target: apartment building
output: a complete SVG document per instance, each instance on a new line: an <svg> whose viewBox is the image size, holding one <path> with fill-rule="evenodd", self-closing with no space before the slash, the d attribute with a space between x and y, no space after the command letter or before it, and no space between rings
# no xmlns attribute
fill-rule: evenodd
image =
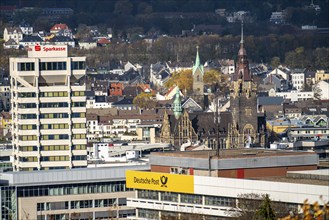
<svg viewBox="0 0 329 220"><path fill-rule="evenodd" d="M12 121L13 154L14 158L13 167L14 171L28 171L37 170L60 169L87 167L86 112L86 97L85 95L86 85L80 85L78 81L86 75L85 64L86 57L68 57L68 47L65 45L57 46L43 46L37 45L29 48L27 57L10 58L11 93Z"/></svg>

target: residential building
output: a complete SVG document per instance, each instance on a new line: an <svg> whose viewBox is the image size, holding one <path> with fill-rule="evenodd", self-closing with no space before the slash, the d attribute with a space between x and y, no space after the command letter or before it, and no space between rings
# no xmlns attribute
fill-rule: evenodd
<svg viewBox="0 0 329 220"><path fill-rule="evenodd" d="M21 24L23 25L19 25L19 26L21 30L24 35L32 35L33 33L33 27L28 24Z"/></svg>
<svg viewBox="0 0 329 220"><path fill-rule="evenodd" d="M277 12L272 12L270 19L270 22L276 24L284 24L286 21L286 12L284 11L275 11Z"/></svg>
<svg viewBox="0 0 329 220"><path fill-rule="evenodd" d="M129 165L123 165L112 167L98 167L68 170L55 170L32 172L7 172L1 174L0 185L1 194L0 217L3 220L8 220L31 219L35 220L48 219L95 219L125 218L135 214L135 208L126 206L126 198L134 196L134 191L126 187L125 178L125 174L126 170L150 170L148 165L130 163Z"/></svg>
<svg viewBox="0 0 329 220"><path fill-rule="evenodd" d="M313 88L314 98L320 100L329 100L329 80L325 81L319 81Z"/></svg>
<svg viewBox="0 0 329 220"><path fill-rule="evenodd" d="M25 47L33 46L38 45L42 45L44 41L43 40L40 36L36 35L29 35L25 36L19 43L19 46L24 48Z"/></svg>
<svg viewBox="0 0 329 220"><path fill-rule="evenodd" d="M3 36L3 40L6 42L11 39L12 39L18 44L23 38L23 34L22 30L18 27L6 27L4 30Z"/></svg>
<svg viewBox="0 0 329 220"><path fill-rule="evenodd" d="M222 73L231 75L234 74L235 70L235 65L234 60L226 59L228 60L221 60L219 61L221 65L221 69Z"/></svg>
<svg viewBox="0 0 329 220"><path fill-rule="evenodd" d="M13 126L12 127L14 163L13 163L14 171L24 171L86 167L87 166L86 135L86 106L85 85L79 85L79 79L85 76L85 57L68 57L68 49L66 45L58 46L41 46L37 45L29 48L27 57L10 58L11 93L12 115Z"/></svg>
<svg viewBox="0 0 329 220"><path fill-rule="evenodd" d="M168 81L171 74L170 75L170 70L165 67L167 66L159 62L158 63L152 64L151 63L150 70L150 83L155 87L162 87Z"/></svg>
<svg viewBox="0 0 329 220"><path fill-rule="evenodd" d="M273 84L273 89L274 87L275 91L281 92L279 91L288 91L289 87L289 81L283 78L282 75L276 74L270 74L265 78L264 79L264 84Z"/></svg>
<svg viewBox="0 0 329 220"><path fill-rule="evenodd" d="M87 50L92 49L97 47L97 42L91 38L86 38L88 39L83 39L79 41L79 45L80 49L84 49Z"/></svg>
<svg viewBox="0 0 329 220"><path fill-rule="evenodd" d="M58 23L60 24L56 24L50 29L50 33L55 34L62 30L69 30L69 28L66 24Z"/></svg>
<svg viewBox="0 0 329 220"><path fill-rule="evenodd" d="M314 93L313 91L307 92L303 92L295 90L291 90L293 91L285 92L274 92L274 91L270 94L268 95L272 96L276 96L283 97L283 99L288 100L291 102L296 102L306 100L313 100L314 98Z"/></svg>
<svg viewBox="0 0 329 220"><path fill-rule="evenodd" d="M305 73L304 75L305 69L299 69L301 70L296 69L291 72L291 75L290 75L293 88L294 88L298 91L300 91L304 90L305 78Z"/></svg>
<svg viewBox="0 0 329 220"><path fill-rule="evenodd" d="M4 50L5 49L19 49L19 44L17 43L16 42L14 39L9 39L9 40L3 43Z"/></svg>
<svg viewBox="0 0 329 220"><path fill-rule="evenodd" d="M325 80L329 80L329 71L321 70L317 70L315 74L315 82L323 81Z"/></svg>

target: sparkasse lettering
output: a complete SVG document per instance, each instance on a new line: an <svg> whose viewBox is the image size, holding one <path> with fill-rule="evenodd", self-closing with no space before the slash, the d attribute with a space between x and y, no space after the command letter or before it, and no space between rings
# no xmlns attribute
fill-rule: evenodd
<svg viewBox="0 0 329 220"><path fill-rule="evenodd" d="M50 51L64 51L67 49L64 47L43 47L43 51L47 52Z"/></svg>

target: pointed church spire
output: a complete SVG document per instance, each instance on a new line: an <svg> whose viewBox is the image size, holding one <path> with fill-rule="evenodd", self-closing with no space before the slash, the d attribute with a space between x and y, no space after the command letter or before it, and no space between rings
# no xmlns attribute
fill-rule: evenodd
<svg viewBox="0 0 329 220"><path fill-rule="evenodd" d="M243 20L241 23L241 39L240 44L243 44L244 43L243 34Z"/></svg>
<svg viewBox="0 0 329 220"><path fill-rule="evenodd" d="M178 85L176 88L176 93L174 103L173 102L174 109L173 109L176 120L177 119L181 116L182 110L180 95L180 91Z"/></svg>
<svg viewBox="0 0 329 220"><path fill-rule="evenodd" d="M198 68L203 76L204 73L204 69L203 66L200 61L199 53L198 48L199 50L199 46L196 46L197 50L195 62L192 70L192 71L193 76Z"/></svg>
<svg viewBox="0 0 329 220"><path fill-rule="evenodd" d="M194 66L198 67L200 64L199 51L198 52L199 46L196 46L197 50L196 58Z"/></svg>

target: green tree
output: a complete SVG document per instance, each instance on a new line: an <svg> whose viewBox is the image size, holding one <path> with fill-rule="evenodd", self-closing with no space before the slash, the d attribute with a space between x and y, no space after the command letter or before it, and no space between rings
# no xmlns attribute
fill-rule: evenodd
<svg viewBox="0 0 329 220"><path fill-rule="evenodd" d="M192 77L192 70L181 70L183 71L173 73L172 75L165 85L166 88L169 88L173 86L173 85L177 85L181 91L185 91L186 90L188 92L192 91L193 78Z"/></svg>
<svg viewBox="0 0 329 220"><path fill-rule="evenodd" d="M271 205L271 201L268 194L266 194L260 207L259 208L258 212L257 210L258 219L267 220L274 220L275 218L275 214L273 210Z"/></svg>
<svg viewBox="0 0 329 220"><path fill-rule="evenodd" d="M278 57L274 57L271 59L271 63L270 64L273 68L277 68L280 64L280 58Z"/></svg>
<svg viewBox="0 0 329 220"><path fill-rule="evenodd" d="M156 107L157 103L153 98L153 95L150 93L142 93L138 95L133 99L133 103L139 107L140 108L147 109L151 109Z"/></svg>

